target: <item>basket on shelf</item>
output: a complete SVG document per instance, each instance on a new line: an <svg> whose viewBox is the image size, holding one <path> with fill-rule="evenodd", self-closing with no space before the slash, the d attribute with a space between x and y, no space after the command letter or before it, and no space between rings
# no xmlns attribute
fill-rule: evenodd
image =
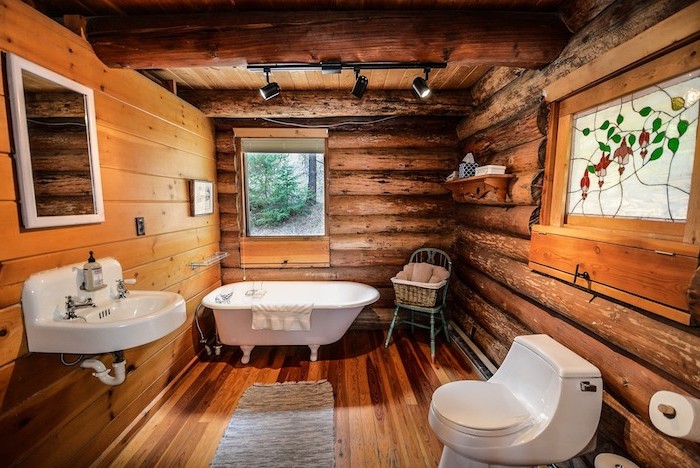
<svg viewBox="0 0 700 468"><path fill-rule="evenodd" d="M439 294L441 294L443 289L446 285L448 281L442 281L438 283L419 283L393 278L391 278L394 288L396 302L404 304L425 307L434 307L438 300Z"/></svg>

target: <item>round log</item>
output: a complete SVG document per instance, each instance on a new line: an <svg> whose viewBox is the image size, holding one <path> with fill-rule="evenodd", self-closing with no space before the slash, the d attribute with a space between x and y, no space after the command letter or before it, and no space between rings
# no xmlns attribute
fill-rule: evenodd
<svg viewBox="0 0 700 468"><path fill-rule="evenodd" d="M434 196L397 196L375 195L330 195L328 210L331 216L365 215L369 213L376 215L406 215L436 217L446 217L452 215L454 203L444 195Z"/></svg>
<svg viewBox="0 0 700 468"><path fill-rule="evenodd" d="M410 248L404 248L401 247L393 249L378 249L374 250L360 249L354 250L350 249L344 250L331 250L331 260L330 262L332 267L363 266L384 266L391 265L396 267L396 273L407 263L413 250Z"/></svg>
<svg viewBox="0 0 700 468"><path fill-rule="evenodd" d="M462 282L456 281L451 285L452 297L460 306L460 310L466 310L471 317L486 331L495 338L506 348L510 348L516 336L529 335L533 333L530 329L518 320L507 314L505 314L497 308L487 302L473 289Z"/></svg>
<svg viewBox="0 0 700 468"><path fill-rule="evenodd" d="M629 308L552 278L531 271L526 265L479 246L463 243L464 247L458 254L459 259L484 272L497 281L538 302L548 308L579 324L603 340L630 352L650 365L663 370L695 389L694 394L700 396L700 341L700 336L645 315Z"/></svg>
<svg viewBox="0 0 700 468"><path fill-rule="evenodd" d="M507 257L524 263L528 262L530 244L530 240L476 228L469 226L459 226L456 231L456 247L458 250L461 243L480 246L494 250Z"/></svg>
<svg viewBox="0 0 700 468"><path fill-rule="evenodd" d="M500 341L484 330L478 322L471 316L463 314L459 314L452 318L462 330L464 330L471 340L486 356L493 363L498 366L503 362L508 351L508 347L504 346Z"/></svg>
<svg viewBox="0 0 700 468"><path fill-rule="evenodd" d="M397 115L424 116L466 116L471 110L471 103L462 94L451 91L434 91L428 100L417 99L411 90L373 90L365 95L361 101L345 90L316 90L290 91L286 90L273 100L261 102L259 94L250 90L183 90L177 94L182 98L198 108L208 117L267 118L325 118L339 116L355 117Z"/></svg>
<svg viewBox="0 0 700 468"><path fill-rule="evenodd" d="M472 152L478 159L486 155L506 150L513 147L539 139L547 134L549 108L545 104L536 103L504 123L499 123L485 129L467 138L464 143L464 153Z"/></svg>
<svg viewBox="0 0 700 468"><path fill-rule="evenodd" d="M518 77L523 74L526 70L525 68L501 67L493 67L476 82L470 90L474 105L478 105L488 99L498 91Z"/></svg>
<svg viewBox="0 0 700 468"><path fill-rule="evenodd" d="M506 167L506 173L530 172L543 168L546 143L546 137L541 137L539 139L524 143L502 151L488 154L477 157L476 161L480 166L489 165L500 165Z"/></svg>
<svg viewBox="0 0 700 468"><path fill-rule="evenodd" d="M382 232L391 233L407 233L414 232L418 233L423 232L429 233L434 232L445 232L446 229L453 227L453 221L451 218L441 217L437 218L420 216L398 215L354 215L350 216L332 216L329 221L330 235L347 234L376 233Z"/></svg>
<svg viewBox="0 0 700 468"><path fill-rule="evenodd" d="M458 141L453 131L436 133L419 131L399 131L393 132L377 131L372 130L358 133L350 132L334 132L329 135L328 144L329 149L346 148L398 148L421 147L448 147L457 148Z"/></svg>
<svg viewBox="0 0 700 468"><path fill-rule="evenodd" d="M507 121L540 101L542 91L547 84L555 81L613 48L630 39L659 22L691 4L695 0L662 1L650 0L641 0L633 2L615 2L603 11L590 23L573 36L559 57L542 70L529 70L503 88L482 105L474 109L470 115L461 121L457 128L457 133L460 140L498 123Z"/></svg>
<svg viewBox="0 0 700 468"><path fill-rule="evenodd" d="M647 425L628 410L609 393L604 391L603 409L599 428L606 436L620 445L642 466L687 467L700 466L700 452L698 444L664 436L657 430Z"/></svg>
<svg viewBox="0 0 700 468"><path fill-rule="evenodd" d="M237 187L238 189L236 173L224 172L218 172L217 175L217 190L219 194L234 194L238 193Z"/></svg>
<svg viewBox="0 0 700 468"><path fill-rule="evenodd" d="M449 193L442 185L445 176L445 172L411 171L331 171L328 181L328 194L333 195L437 195Z"/></svg>
<svg viewBox="0 0 700 468"><path fill-rule="evenodd" d="M327 165L330 170L363 171L404 170L419 171L424 170L452 172L457 166L459 155L457 148L425 147L423 148L338 148L330 151L327 157Z"/></svg>
<svg viewBox="0 0 700 468"><path fill-rule="evenodd" d="M378 233L374 234L344 234L331 236L330 245L331 252L338 250L373 250L390 249L388 250L407 248L413 250L424 247L434 247L447 249L451 243L451 238L442 233Z"/></svg>
<svg viewBox="0 0 700 468"><path fill-rule="evenodd" d="M490 206L482 206L459 204L457 211L457 219L463 224L480 228L493 232L500 232L513 235L524 238L529 238L530 234L531 218L538 216L539 208L535 206L500 207Z"/></svg>

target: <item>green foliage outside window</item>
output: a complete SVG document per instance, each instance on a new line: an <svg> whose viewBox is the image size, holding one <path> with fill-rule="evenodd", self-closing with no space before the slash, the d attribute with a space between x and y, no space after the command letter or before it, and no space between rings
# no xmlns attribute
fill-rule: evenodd
<svg viewBox="0 0 700 468"><path fill-rule="evenodd" d="M250 216L250 222L255 226L275 226L283 223L294 216L307 212L315 199L315 194L309 190L303 177L296 173L294 165L289 157L298 155L279 153L247 153L246 157L248 180L248 200Z"/></svg>

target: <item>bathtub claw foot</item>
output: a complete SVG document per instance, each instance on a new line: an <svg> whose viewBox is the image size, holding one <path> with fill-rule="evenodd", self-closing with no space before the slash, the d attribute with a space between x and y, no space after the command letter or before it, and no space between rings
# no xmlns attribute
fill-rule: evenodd
<svg viewBox="0 0 700 468"><path fill-rule="evenodd" d="M318 355L318 350L320 346L321 345L308 345L311 351L310 360L310 361L314 362L317 361Z"/></svg>
<svg viewBox="0 0 700 468"><path fill-rule="evenodd" d="M241 359L241 363L244 364L248 364L250 360L250 355L254 347L253 345L241 345L240 348L241 349L243 353L243 357Z"/></svg>

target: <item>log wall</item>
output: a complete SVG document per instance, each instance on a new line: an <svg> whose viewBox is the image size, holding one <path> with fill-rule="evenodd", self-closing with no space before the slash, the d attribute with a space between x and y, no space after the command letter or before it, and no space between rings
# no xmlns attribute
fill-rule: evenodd
<svg viewBox="0 0 700 468"><path fill-rule="evenodd" d="M202 113L133 71L109 70L101 64L85 41L18 0L0 0L0 31L2 50L17 54L94 89L106 219L104 223L61 228L25 230L21 224L10 143L6 94L0 85L0 305L0 457L7 466L89 466L196 355L198 339L192 329L192 315L204 294L221 284L219 266L193 271L186 264L205 258L219 248L218 216L189 217L187 178L216 180L216 168L212 124ZM103 385L86 370L62 365L57 354L28 353L20 301L23 281L34 272L85 260L88 250L94 250L97 258L111 256L121 261L125 277L138 279L135 289L176 291L187 299L188 320L176 331L158 341L126 351L127 380L117 388ZM134 217L145 217L146 236L136 238ZM102 356L106 366L111 367L111 356Z"/></svg>
<svg viewBox="0 0 700 468"><path fill-rule="evenodd" d="M450 215L452 204L448 193L441 185L446 175L456 168L459 151L453 130L456 120L443 118L401 118L373 124L333 127L329 131L328 152L326 156L327 172L327 206L330 241L330 268L245 269L247 280L304 279L332 279L358 281L375 286L382 296L379 301L361 313L353 326L369 328L386 327L391 317L394 296L390 279L408 260L413 249L428 246L446 248L450 245L453 226ZM237 174L231 127L255 126L257 122L218 120L216 130L222 249L232 254L224 263L223 282L230 283L242 279L239 248L240 231L239 200L240 180Z"/></svg>
<svg viewBox="0 0 700 468"><path fill-rule="evenodd" d="M537 222L540 205L541 184L531 184L531 198L513 197L505 204L494 202L460 205L456 210L455 242L452 251L456 261L456 282L452 288L453 317L495 363L501 364L515 336L525 333L546 333L593 363L601 370L604 380L604 406L600 429L602 435L642 466L674 466L697 466L700 462L700 446L667 437L651 426L648 414L649 399L657 390L668 390L700 397L700 334L697 329L682 326L591 294L568 284L533 272L527 266L531 223ZM471 117L464 118L457 130L464 149L474 152L479 164L503 164L520 179L530 178L542 168L546 143L546 125L542 125L542 108L539 104L541 90L544 85L579 66L578 59L594 51L605 51L630 38L693 2L659 1L630 2L619 0L614 2L596 2L598 15L571 29L578 30L559 58L541 71L493 70L474 86L476 107ZM566 2L564 15L575 15L575 4L587 5L592 2Z"/></svg>

